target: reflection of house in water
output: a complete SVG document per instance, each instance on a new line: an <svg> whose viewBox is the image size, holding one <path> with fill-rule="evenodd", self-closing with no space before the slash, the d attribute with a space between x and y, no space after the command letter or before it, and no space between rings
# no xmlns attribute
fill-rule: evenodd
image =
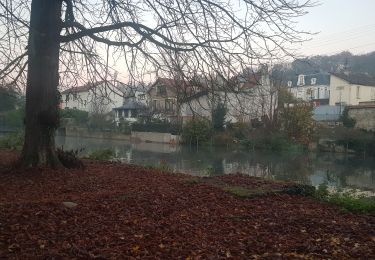
<svg viewBox="0 0 375 260"><path fill-rule="evenodd" d="M138 142L140 143L136 143L132 144L133 149L139 151L144 151L158 153L165 153L165 154L178 152L180 150L180 146L167 144L163 143L154 143Z"/></svg>
<svg viewBox="0 0 375 260"><path fill-rule="evenodd" d="M266 165L262 165L258 163L253 164L250 162L241 163L239 162L227 162L225 159L223 163L224 167L224 174L240 173L251 176L258 177L266 178L270 179L274 179L274 177L270 168Z"/></svg>

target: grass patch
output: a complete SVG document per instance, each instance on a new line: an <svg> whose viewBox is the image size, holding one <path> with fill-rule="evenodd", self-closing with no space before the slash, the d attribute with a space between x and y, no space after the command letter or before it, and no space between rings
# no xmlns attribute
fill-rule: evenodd
<svg viewBox="0 0 375 260"><path fill-rule="evenodd" d="M159 170L159 171L170 172L174 172L173 168L166 162L162 161L160 163L153 165L146 165L145 168Z"/></svg>
<svg viewBox="0 0 375 260"><path fill-rule="evenodd" d="M314 187L307 185L296 184L291 186L290 186L279 189L258 189L260 188L255 189L251 189L239 186L227 186L223 187L223 190L230 193L231 194L241 198L252 198L264 196L268 196L278 194L300 195L301 196L310 196L314 195L315 189Z"/></svg>
<svg viewBox="0 0 375 260"><path fill-rule="evenodd" d="M189 186L192 186L202 183L202 182L203 181L198 178L190 178L192 179L185 180L184 183Z"/></svg>
<svg viewBox="0 0 375 260"><path fill-rule="evenodd" d="M327 184L320 184L316 192L315 197L320 200L336 205L347 211L356 213L369 214L375 214L375 196L368 197L361 195L357 195L350 191L344 192L329 192Z"/></svg>
<svg viewBox="0 0 375 260"><path fill-rule="evenodd" d="M248 198L253 197L253 192L250 190L246 188L238 186L228 186L223 188L224 190L225 191L235 196L242 198Z"/></svg>
<svg viewBox="0 0 375 260"><path fill-rule="evenodd" d="M351 212L369 214L375 214L375 197L354 197L352 194L348 193L337 193L330 195L327 200L328 202L336 205L342 207L342 208Z"/></svg>
<svg viewBox="0 0 375 260"><path fill-rule="evenodd" d="M111 149L106 149L102 150L98 150L91 152L88 156L89 159L96 160L109 160L114 158L115 154Z"/></svg>
<svg viewBox="0 0 375 260"><path fill-rule="evenodd" d="M0 148L5 149L18 150L19 152L22 148L24 141L24 135L22 132L19 132L15 133L11 133L4 136L0 137Z"/></svg>

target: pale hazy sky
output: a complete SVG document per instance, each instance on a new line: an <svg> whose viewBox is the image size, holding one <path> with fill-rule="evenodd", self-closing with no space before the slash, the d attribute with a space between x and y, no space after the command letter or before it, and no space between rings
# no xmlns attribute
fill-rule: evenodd
<svg viewBox="0 0 375 260"><path fill-rule="evenodd" d="M356 54L360 54L375 51L375 0L320 0L320 5L309 9L309 14L299 19L298 28L314 32L321 32L314 36L312 41L302 44L299 49L300 53L305 55L328 54L332 54L347 50Z"/></svg>

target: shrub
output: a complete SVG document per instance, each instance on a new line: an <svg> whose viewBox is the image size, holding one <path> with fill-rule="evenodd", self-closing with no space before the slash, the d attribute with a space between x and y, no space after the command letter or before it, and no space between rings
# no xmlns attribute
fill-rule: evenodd
<svg viewBox="0 0 375 260"><path fill-rule="evenodd" d="M56 151L58 158L64 167L71 169L76 168L84 168L84 166L82 162L78 157L79 153L83 151L83 149L79 149L75 150L64 151L63 148L58 148Z"/></svg>
<svg viewBox="0 0 375 260"><path fill-rule="evenodd" d="M93 114L89 117L88 121L88 125L89 129L94 130L106 131L110 131L115 128L115 126L113 120L109 119L106 114Z"/></svg>
<svg viewBox="0 0 375 260"><path fill-rule="evenodd" d="M303 144L308 144L312 139L313 135L314 125L312 117L313 113L313 108L310 104L298 103L291 107L287 107L282 109L281 116L281 122L283 130L289 139L293 140L298 143Z"/></svg>
<svg viewBox="0 0 375 260"><path fill-rule="evenodd" d="M96 160L109 160L114 158L115 154L111 149L106 149L102 150L98 150L91 152L88 156L89 159Z"/></svg>
<svg viewBox="0 0 375 260"><path fill-rule="evenodd" d="M337 134L336 138L338 139L334 142L338 145L341 145L358 153L365 153L369 155L375 156L375 134L370 132L366 132L362 130L343 128L345 129L344 133L338 134Z"/></svg>
<svg viewBox="0 0 375 260"><path fill-rule="evenodd" d="M186 123L183 128L182 133L182 138L185 143L189 143L198 144L203 143L209 141L212 133L212 129L208 121L204 120L199 120L195 119L197 120L192 120Z"/></svg>
<svg viewBox="0 0 375 260"><path fill-rule="evenodd" d="M250 126L248 123L244 123L238 122L236 123L231 123L227 124L227 131L235 138L240 140L248 137L250 133Z"/></svg>
<svg viewBox="0 0 375 260"><path fill-rule="evenodd" d="M205 170L205 174L209 176L211 176L215 174L215 168L212 166L208 166Z"/></svg>
<svg viewBox="0 0 375 260"><path fill-rule="evenodd" d="M349 128L353 128L355 126L356 122L357 121L349 116L347 106L344 110L342 115L341 118L340 118L343 123L344 126Z"/></svg>
<svg viewBox="0 0 375 260"><path fill-rule="evenodd" d="M24 142L24 136L23 132L16 132L18 133L14 133L8 134L2 137L0 137L0 148L4 149L21 150Z"/></svg>
<svg viewBox="0 0 375 260"><path fill-rule="evenodd" d="M61 118L70 118L74 119L75 122L79 124L84 124L88 122L88 112L76 109L75 109L66 108L59 111L60 117Z"/></svg>
<svg viewBox="0 0 375 260"><path fill-rule="evenodd" d="M323 199L327 198L329 194L328 187L326 183L321 183L323 184L320 184L316 190L315 195L315 197L319 199Z"/></svg>
<svg viewBox="0 0 375 260"><path fill-rule="evenodd" d="M269 133L267 135L253 136L253 138L241 140L241 144L248 149L255 150L261 150L282 151L292 151L299 150L303 149L303 146L296 144L292 142L285 136L281 134Z"/></svg>
<svg viewBox="0 0 375 260"><path fill-rule="evenodd" d="M228 145L233 144L234 141L232 136L228 133L224 132L222 133L218 133L213 136L213 144L216 145Z"/></svg>
<svg viewBox="0 0 375 260"><path fill-rule="evenodd" d="M6 111L13 110L16 108L18 101L19 103L20 95L13 88L0 85L0 112Z"/></svg>
<svg viewBox="0 0 375 260"><path fill-rule="evenodd" d="M214 130L219 131L223 131L224 129L225 121L225 117L227 113L227 109L225 105L221 103L218 103L216 107L213 109L212 114L212 122Z"/></svg>
<svg viewBox="0 0 375 260"><path fill-rule="evenodd" d="M20 108L6 112L4 116L4 122L3 124L8 127L11 128L19 129L23 127L24 123L25 111L23 107Z"/></svg>

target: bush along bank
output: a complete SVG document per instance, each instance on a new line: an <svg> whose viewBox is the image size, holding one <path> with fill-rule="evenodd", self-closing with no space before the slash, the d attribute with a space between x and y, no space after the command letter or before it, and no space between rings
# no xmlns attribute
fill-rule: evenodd
<svg viewBox="0 0 375 260"><path fill-rule="evenodd" d="M348 211L356 213L369 214L375 214L375 196L367 196L363 194L358 194L354 191L350 190L346 191L335 190L330 192L326 183L319 185L315 193L315 197L319 200L327 202L331 204L336 205L343 209L344 211Z"/></svg>
<svg viewBox="0 0 375 260"><path fill-rule="evenodd" d="M248 150L266 150L279 152L283 151L296 152L303 151L307 150L307 146L292 141L283 135L279 134L271 134L268 136L260 136L242 140L240 142L243 147Z"/></svg>

